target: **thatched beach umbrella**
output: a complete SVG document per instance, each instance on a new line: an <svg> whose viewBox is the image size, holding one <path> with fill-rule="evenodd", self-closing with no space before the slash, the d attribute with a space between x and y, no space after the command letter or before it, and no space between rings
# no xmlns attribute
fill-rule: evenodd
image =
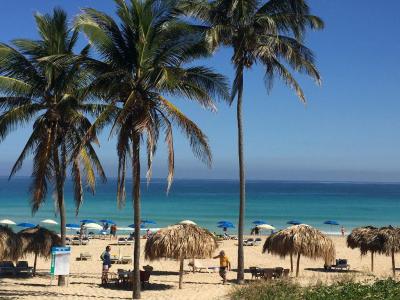
<svg viewBox="0 0 400 300"><path fill-rule="evenodd" d="M378 234L379 233L379 229L375 227L369 226L364 227L360 227L353 229L351 233L347 236L347 246L352 249L359 248L361 253L361 255L365 255L369 252L371 252L371 271L374 272L374 253L383 253L383 242L381 238Z"/></svg>
<svg viewBox="0 0 400 300"><path fill-rule="evenodd" d="M299 225L295 225L270 235L266 240L263 247L263 253L267 252L273 254L279 255L284 258L288 255L297 255L296 278L299 274L299 270L300 256L302 255L313 259L322 258L326 264L332 263L335 258L335 248L331 239L326 236L320 231L308 225L301 224ZM293 270L293 265L291 265L291 269Z"/></svg>
<svg viewBox="0 0 400 300"><path fill-rule="evenodd" d="M18 234L14 233L12 229L6 226L1 226L0 224L0 261L4 260L8 260L17 261L21 254L20 239L17 235Z"/></svg>
<svg viewBox="0 0 400 300"><path fill-rule="evenodd" d="M146 259L153 260L164 258L175 259L180 261L179 284L179 288L182 288L183 269L184 259L199 259L210 258L218 246L215 237L207 230L191 224L177 224L160 230L153 235L146 241L145 250L145 255Z"/></svg>
<svg viewBox="0 0 400 300"><path fill-rule="evenodd" d="M391 256L392 262L392 266L393 276L395 276L395 259L394 255L396 252L400 252L400 230L399 228L395 228L391 226L387 226L389 227L383 227L379 229L378 233L378 237L381 239L382 243L382 253L387 254L385 255Z"/></svg>
<svg viewBox="0 0 400 300"><path fill-rule="evenodd" d="M32 228L28 228L17 233L21 241L23 254L33 253L35 254L34 263L33 273L35 276L36 270L37 256L48 258L51 256L51 249L53 246L57 246L61 245L61 238L55 232L39 226Z"/></svg>

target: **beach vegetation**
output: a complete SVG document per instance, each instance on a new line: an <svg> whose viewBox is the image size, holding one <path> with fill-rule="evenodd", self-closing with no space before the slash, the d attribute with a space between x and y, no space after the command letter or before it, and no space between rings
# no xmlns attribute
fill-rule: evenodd
<svg viewBox="0 0 400 300"><path fill-rule="evenodd" d="M245 172L243 119L242 110L245 71L251 69L257 64L263 66L265 71L265 83L268 91L272 88L275 76L282 79L285 84L294 89L295 93L302 102L307 101L300 85L290 70L306 74L312 78L319 84L321 79L318 71L315 65L313 52L305 46L304 41L305 34L307 29L319 30L324 27L323 21L318 17L310 14L310 9L306 0L271 0L267 1L249 0L215 0L211 1L205 0L193 1L187 0L182 2L182 9L189 15L203 21L208 28L207 33L207 40L211 48L215 48L221 45L231 47L233 51L231 62L235 70L235 75L231 90L231 104L237 97L236 110L237 118L238 152L240 191L238 233L239 242L238 251L238 266L237 279L240 284L244 279L244 260L243 243L245 204Z"/></svg>
<svg viewBox="0 0 400 300"><path fill-rule="evenodd" d="M312 286L303 286L289 281L259 282L236 288L231 292L230 297L233 300L310 300L317 300L321 299L328 300L371 300L380 299L391 300L400 299L400 282L390 279L385 279L377 280L371 283L369 282L342 281L328 285L329 284L319 284Z"/></svg>

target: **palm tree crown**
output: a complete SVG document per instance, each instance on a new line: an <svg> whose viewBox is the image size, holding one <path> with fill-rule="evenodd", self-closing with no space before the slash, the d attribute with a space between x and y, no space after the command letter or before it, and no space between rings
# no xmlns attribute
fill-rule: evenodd
<svg viewBox="0 0 400 300"><path fill-rule="evenodd" d="M48 56L72 53L78 37L78 31L68 29L65 11L56 8L53 15L35 15L38 31L40 36L39 40L18 39L12 41L13 46L0 43L0 105L0 143L13 130L28 123L33 123L32 132L20 155L11 171L10 178L20 169L24 161L29 155L33 154L32 190L32 209L35 213L45 200L49 183L64 184L69 164L74 181L77 212L83 200L82 175L82 167L88 184L93 190L95 183L95 169L104 179L104 173L92 145L87 142L77 156L73 156L73 150L80 142L91 125L86 113L95 114L98 108L96 104L87 103L83 89L89 77L76 63L60 70L44 59ZM89 48L84 48L81 54L86 55Z"/></svg>
<svg viewBox="0 0 400 300"><path fill-rule="evenodd" d="M209 55L204 39L202 27L189 25L181 18L181 12L177 9L179 0L131 0L129 4L123 0L115 0L117 8L118 22L105 13L89 8L76 18L75 26L85 34L99 55L101 60L90 59L83 56L65 57L61 62L79 62L96 77L90 86L90 91L108 103L107 108L98 117L88 132L87 139L107 125L111 123L111 135L117 137L118 173L118 186L117 199L119 204L123 204L126 196L125 189L126 166L128 158L132 158L132 175L134 183L132 194L134 205L135 239L134 268L134 298L140 297L139 269L140 237L140 147L142 141L146 144L147 167L147 179L151 177L152 162L160 136L163 135L168 149L168 190L173 179L174 167L173 124L181 129L188 139L195 156L211 166L211 153L206 137L196 124L187 117L170 101L169 97L179 97L196 101L208 109L215 109L213 98L228 99L229 93L224 77L205 67L192 65L195 59Z"/></svg>
<svg viewBox="0 0 400 300"><path fill-rule="evenodd" d="M313 52L303 44L304 34L307 28L316 29L323 29L323 21L318 17L311 15L306 0L271 0L267 1L255 0L199 0L195 1L183 0L179 6L188 15L203 20L207 28L207 39L211 48L221 45L233 47L232 63L235 69L235 78L232 86L231 101L237 96L238 147L239 165L240 191L239 225L238 230L239 241L238 254L238 271L237 278L240 283L244 281L244 272L243 236L245 203L245 174L244 167L242 103L244 84L244 70L253 67L257 62L265 68L265 82L268 90L272 88L274 77L278 76L288 85L294 89L298 97L304 102L306 101L303 91L291 72L290 68L298 72L304 72L320 84L320 76L315 66Z"/></svg>

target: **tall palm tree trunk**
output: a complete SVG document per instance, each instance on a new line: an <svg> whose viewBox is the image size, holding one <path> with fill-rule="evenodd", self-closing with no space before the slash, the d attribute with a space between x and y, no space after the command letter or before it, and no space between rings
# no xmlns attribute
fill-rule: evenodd
<svg viewBox="0 0 400 300"><path fill-rule="evenodd" d="M140 272L140 226L141 222L140 211L140 141L139 137L135 135L133 138L132 153L132 161L133 183L133 194L134 220L135 229L134 236L134 259L133 294L133 299L141 299Z"/></svg>
<svg viewBox="0 0 400 300"><path fill-rule="evenodd" d="M240 191L240 199L238 233L238 254L237 277L237 283L244 283L244 258L243 239L243 235L245 212L245 178L243 144L242 104L243 86L243 64L240 64L238 68L239 75L238 90L237 113L238 137L238 145L239 167Z"/></svg>
<svg viewBox="0 0 400 300"><path fill-rule="evenodd" d="M393 277L397 276L396 275L395 261L394 250L392 250L391 255L392 267Z"/></svg>
<svg viewBox="0 0 400 300"><path fill-rule="evenodd" d="M371 272L374 272L374 253L372 250L371 255Z"/></svg>
<svg viewBox="0 0 400 300"><path fill-rule="evenodd" d="M65 246L66 238L66 218L64 198L64 181L63 177L64 173L60 164L59 153L57 148L54 152L54 165L56 173L56 184L57 198L59 210L60 218L60 224L61 242L61 246ZM58 278L58 286L65 286L65 276L61 275Z"/></svg>

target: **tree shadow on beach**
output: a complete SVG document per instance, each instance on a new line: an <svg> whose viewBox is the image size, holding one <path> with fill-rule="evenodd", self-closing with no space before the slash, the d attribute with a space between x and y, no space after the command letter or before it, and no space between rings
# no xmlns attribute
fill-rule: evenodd
<svg viewBox="0 0 400 300"><path fill-rule="evenodd" d="M150 290L157 291L161 291L171 289L175 287L173 285L156 283L150 282L152 283L147 283L143 288L142 286L142 291ZM114 284L106 286L100 284L96 285L101 288L109 289L113 290L117 290L132 291L132 286L130 285L125 286L117 285Z"/></svg>
<svg viewBox="0 0 400 300"><path fill-rule="evenodd" d="M151 272L151 276L164 276L162 275L166 276L170 275L177 276L179 275L179 272L175 271L158 271L154 270Z"/></svg>
<svg viewBox="0 0 400 300"><path fill-rule="evenodd" d="M334 273L360 273L360 271L355 270L337 269L326 270L322 267L320 268L304 268L304 270L316 272L327 273L325 274Z"/></svg>
<svg viewBox="0 0 400 300"><path fill-rule="evenodd" d="M104 296L99 295L77 294L78 293L71 294L59 292L54 292L42 290L40 291L36 291L14 290L10 291L10 290L4 291L6 290L0 290L0 299L4 299L9 300L19 299L23 297L28 297L31 299L42 299L46 297L56 298L60 297L61 298L67 299L70 297L80 297L84 299L91 299L89 298L98 299L130 299L132 298L112 296L108 295Z"/></svg>

